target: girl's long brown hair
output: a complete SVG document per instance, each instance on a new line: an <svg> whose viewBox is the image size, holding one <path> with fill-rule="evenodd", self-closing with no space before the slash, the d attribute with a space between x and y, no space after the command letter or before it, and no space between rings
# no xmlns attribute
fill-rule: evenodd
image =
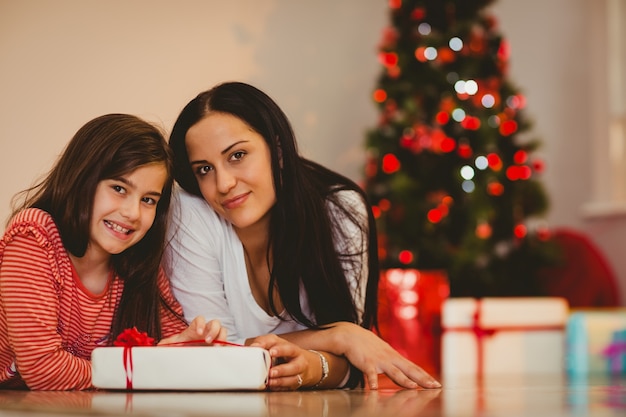
<svg viewBox="0 0 626 417"><path fill-rule="evenodd" d="M111 261L114 271L124 282L124 288L111 329L111 339L127 328L135 326L158 340L162 337L159 309L163 306L173 313L170 307L165 304L159 292L157 280L164 246L171 195L173 166L171 153L162 133L154 126L132 115L120 114L108 114L91 120L78 130L48 175L39 183L20 194L23 198L23 202L14 208L14 213L28 207L34 207L47 211L55 221L65 248L68 252L77 257L85 255L90 234L90 224L96 187L100 181L125 175L142 166L159 163L166 167L168 176L158 203L153 225L139 242L121 253L112 256Z"/></svg>

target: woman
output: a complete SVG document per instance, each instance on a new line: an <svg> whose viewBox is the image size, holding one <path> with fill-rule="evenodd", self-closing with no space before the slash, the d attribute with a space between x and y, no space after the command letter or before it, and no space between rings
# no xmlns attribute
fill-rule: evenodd
<svg viewBox="0 0 626 417"><path fill-rule="evenodd" d="M377 375L383 371L402 387L438 387L438 383L417 366L404 358L369 330L376 324L376 304L378 271L375 228L370 208L362 191L354 182L299 155L293 131L286 116L273 100L255 87L239 82L227 82L200 94L183 109L174 125L169 142L174 154L174 175L182 189L175 200L170 243L166 249L166 266L175 293L187 316L204 315L218 319L227 330L231 341L257 344L286 352L285 359L292 366L272 370L270 386L278 389L353 387L361 382L363 371L371 388L377 389Z"/></svg>

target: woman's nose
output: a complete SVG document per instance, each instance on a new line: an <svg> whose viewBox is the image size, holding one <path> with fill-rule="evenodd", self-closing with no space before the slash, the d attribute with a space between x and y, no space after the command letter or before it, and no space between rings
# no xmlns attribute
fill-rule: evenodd
<svg viewBox="0 0 626 417"><path fill-rule="evenodd" d="M216 173L217 188L220 193L226 194L236 183L236 179L234 175L228 170L222 169Z"/></svg>

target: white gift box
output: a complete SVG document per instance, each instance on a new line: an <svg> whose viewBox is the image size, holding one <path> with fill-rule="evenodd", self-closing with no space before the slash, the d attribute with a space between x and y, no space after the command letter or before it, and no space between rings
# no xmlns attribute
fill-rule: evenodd
<svg viewBox="0 0 626 417"><path fill-rule="evenodd" d="M479 377L493 375L527 375L551 373L562 373L564 369L565 327L569 309L566 299L555 297L527 297L507 298L450 298L444 301L442 308L442 379L448 380L456 376L474 375Z"/></svg>
<svg viewBox="0 0 626 417"><path fill-rule="evenodd" d="M162 346L137 346L132 348L118 347L103 347L94 349L92 353L92 383L96 388L107 389L158 390L265 390L268 381L271 359L268 351L259 347L239 346L188 346L180 347Z"/></svg>

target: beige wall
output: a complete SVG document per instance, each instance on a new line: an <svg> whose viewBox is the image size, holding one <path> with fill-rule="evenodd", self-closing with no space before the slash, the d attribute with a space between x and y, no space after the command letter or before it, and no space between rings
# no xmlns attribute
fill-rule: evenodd
<svg viewBox="0 0 626 417"><path fill-rule="evenodd" d="M87 119L109 112L131 112L155 122L168 131L179 110L196 93L220 81L238 79L256 84L275 98L291 118L304 154L353 178L360 179L365 130L376 123L377 113L368 98L379 71L375 50L383 27L387 22L387 0L188 0L177 2L168 0L98 1L76 0L0 0L0 221L8 217L10 197L47 171L70 137ZM544 142L540 152L546 160L545 183L551 199L550 225L587 229L609 257L621 280L626 303L626 258L621 254L626 230L626 219L620 216L591 222L582 217L582 208L594 198L594 174L603 167L593 167L592 154L599 140L592 118L598 93L593 81L602 75L594 33L602 26L589 23L601 0L498 0L493 7L503 32L512 45L511 78L527 97L529 114L535 122L534 134Z"/></svg>
<svg viewBox="0 0 626 417"><path fill-rule="evenodd" d="M375 46L387 17L385 1L375 0L238 0L234 1L210 0L132 0L95 1L75 0L0 0L0 218L3 224L9 213L9 200L14 193L28 186L38 176L46 172L77 129L90 118L109 112L133 113L159 124L168 131L181 108L196 94L220 81L239 80L251 82L275 98L292 120L303 153L356 179L360 176L363 154L364 129L376 122L376 111L369 98L378 70Z"/></svg>

